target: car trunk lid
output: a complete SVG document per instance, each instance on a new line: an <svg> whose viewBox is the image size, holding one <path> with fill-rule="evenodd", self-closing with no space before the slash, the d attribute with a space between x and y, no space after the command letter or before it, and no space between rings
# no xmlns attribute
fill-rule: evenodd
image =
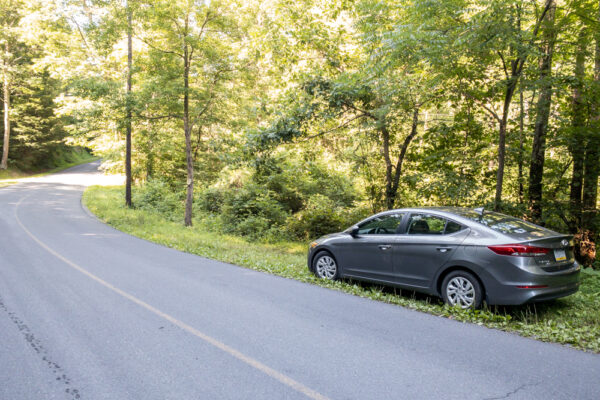
<svg viewBox="0 0 600 400"><path fill-rule="evenodd" d="M545 254L540 256L536 256L535 259L538 265L547 272L557 272L569 268L575 261L573 249L573 236L556 234L557 235L535 239L530 238L524 242L529 245L544 248L550 250Z"/></svg>

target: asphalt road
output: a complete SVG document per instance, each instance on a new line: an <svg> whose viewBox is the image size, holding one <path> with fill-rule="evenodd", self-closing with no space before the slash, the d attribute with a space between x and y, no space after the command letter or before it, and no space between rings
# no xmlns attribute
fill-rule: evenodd
<svg viewBox="0 0 600 400"><path fill-rule="evenodd" d="M87 214L80 202L83 186L98 179L95 163L72 168L60 174L0 189L0 399L305 399L600 399L600 356L393 306L175 251L120 233Z"/></svg>

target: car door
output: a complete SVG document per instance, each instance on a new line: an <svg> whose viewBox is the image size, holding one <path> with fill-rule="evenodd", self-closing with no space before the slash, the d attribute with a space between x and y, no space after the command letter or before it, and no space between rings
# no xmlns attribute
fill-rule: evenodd
<svg viewBox="0 0 600 400"><path fill-rule="evenodd" d="M352 277L384 282L394 282L393 264L394 248L397 237L397 231L401 223L405 213L394 212L376 216L358 226L358 232L350 242L346 243L344 251L344 275Z"/></svg>
<svg viewBox="0 0 600 400"><path fill-rule="evenodd" d="M394 253L394 273L396 282L402 285L423 288L431 287L431 282L439 268L452 256L456 249L465 239L468 235L469 230L465 226L437 215L428 213L411 213L406 224L406 233L398 236Z"/></svg>

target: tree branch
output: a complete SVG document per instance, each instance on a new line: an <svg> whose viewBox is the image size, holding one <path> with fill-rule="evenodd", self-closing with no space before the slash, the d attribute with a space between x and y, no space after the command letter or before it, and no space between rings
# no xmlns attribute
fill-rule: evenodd
<svg viewBox="0 0 600 400"><path fill-rule="evenodd" d="M154 50L157 51L167 54L172 54L177 56L183 59L183 55L174 51L166 50L157 47L152 44L144 39L134 34L134 37L142 42Z"/></svg>
<svg viewBox="0 0 600 400"><path fill-rule="evenodd" d="M304 142L313 139L317 137L322 136L335 131L339 129L341 129L347 126L352 122L357 119L368 116L364 114L360 114L353 117L339 125L331 129L324 131L320 132L316 134L305 137L305 138L293 143Z"/></svg>
<svg viewBox="0 0 600 400"><path fill-rule="evenodd" d="M501 119L497 113L491 108L481 101L481 100L476 98L467 92L463 92L464 95L469 98L480 104L480 106L490 113L497 121L497 122L501 123Z"/></svg>
<svg viewBox="0 0 600 400"><path fill-rule="evenodd" d="M498 49L497 53L502 61L504 73L507 80L511 78L510 77L507 69L507 65L504 57L501 51L499 50Z"/></svg>

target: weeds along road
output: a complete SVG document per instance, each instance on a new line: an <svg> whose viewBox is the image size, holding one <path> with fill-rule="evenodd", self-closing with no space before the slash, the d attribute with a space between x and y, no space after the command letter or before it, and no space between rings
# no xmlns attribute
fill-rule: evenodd
<svg viewBox="0 0 600 400"><path fill-rule="evenodd" d="M80 201L84 185L111 182L97 173L98 161L53 175L0 189L0 399L328 399L597 399L600 392L600 356L388 305L186 254L125 235L99 222L82 208Z"/></svg>

